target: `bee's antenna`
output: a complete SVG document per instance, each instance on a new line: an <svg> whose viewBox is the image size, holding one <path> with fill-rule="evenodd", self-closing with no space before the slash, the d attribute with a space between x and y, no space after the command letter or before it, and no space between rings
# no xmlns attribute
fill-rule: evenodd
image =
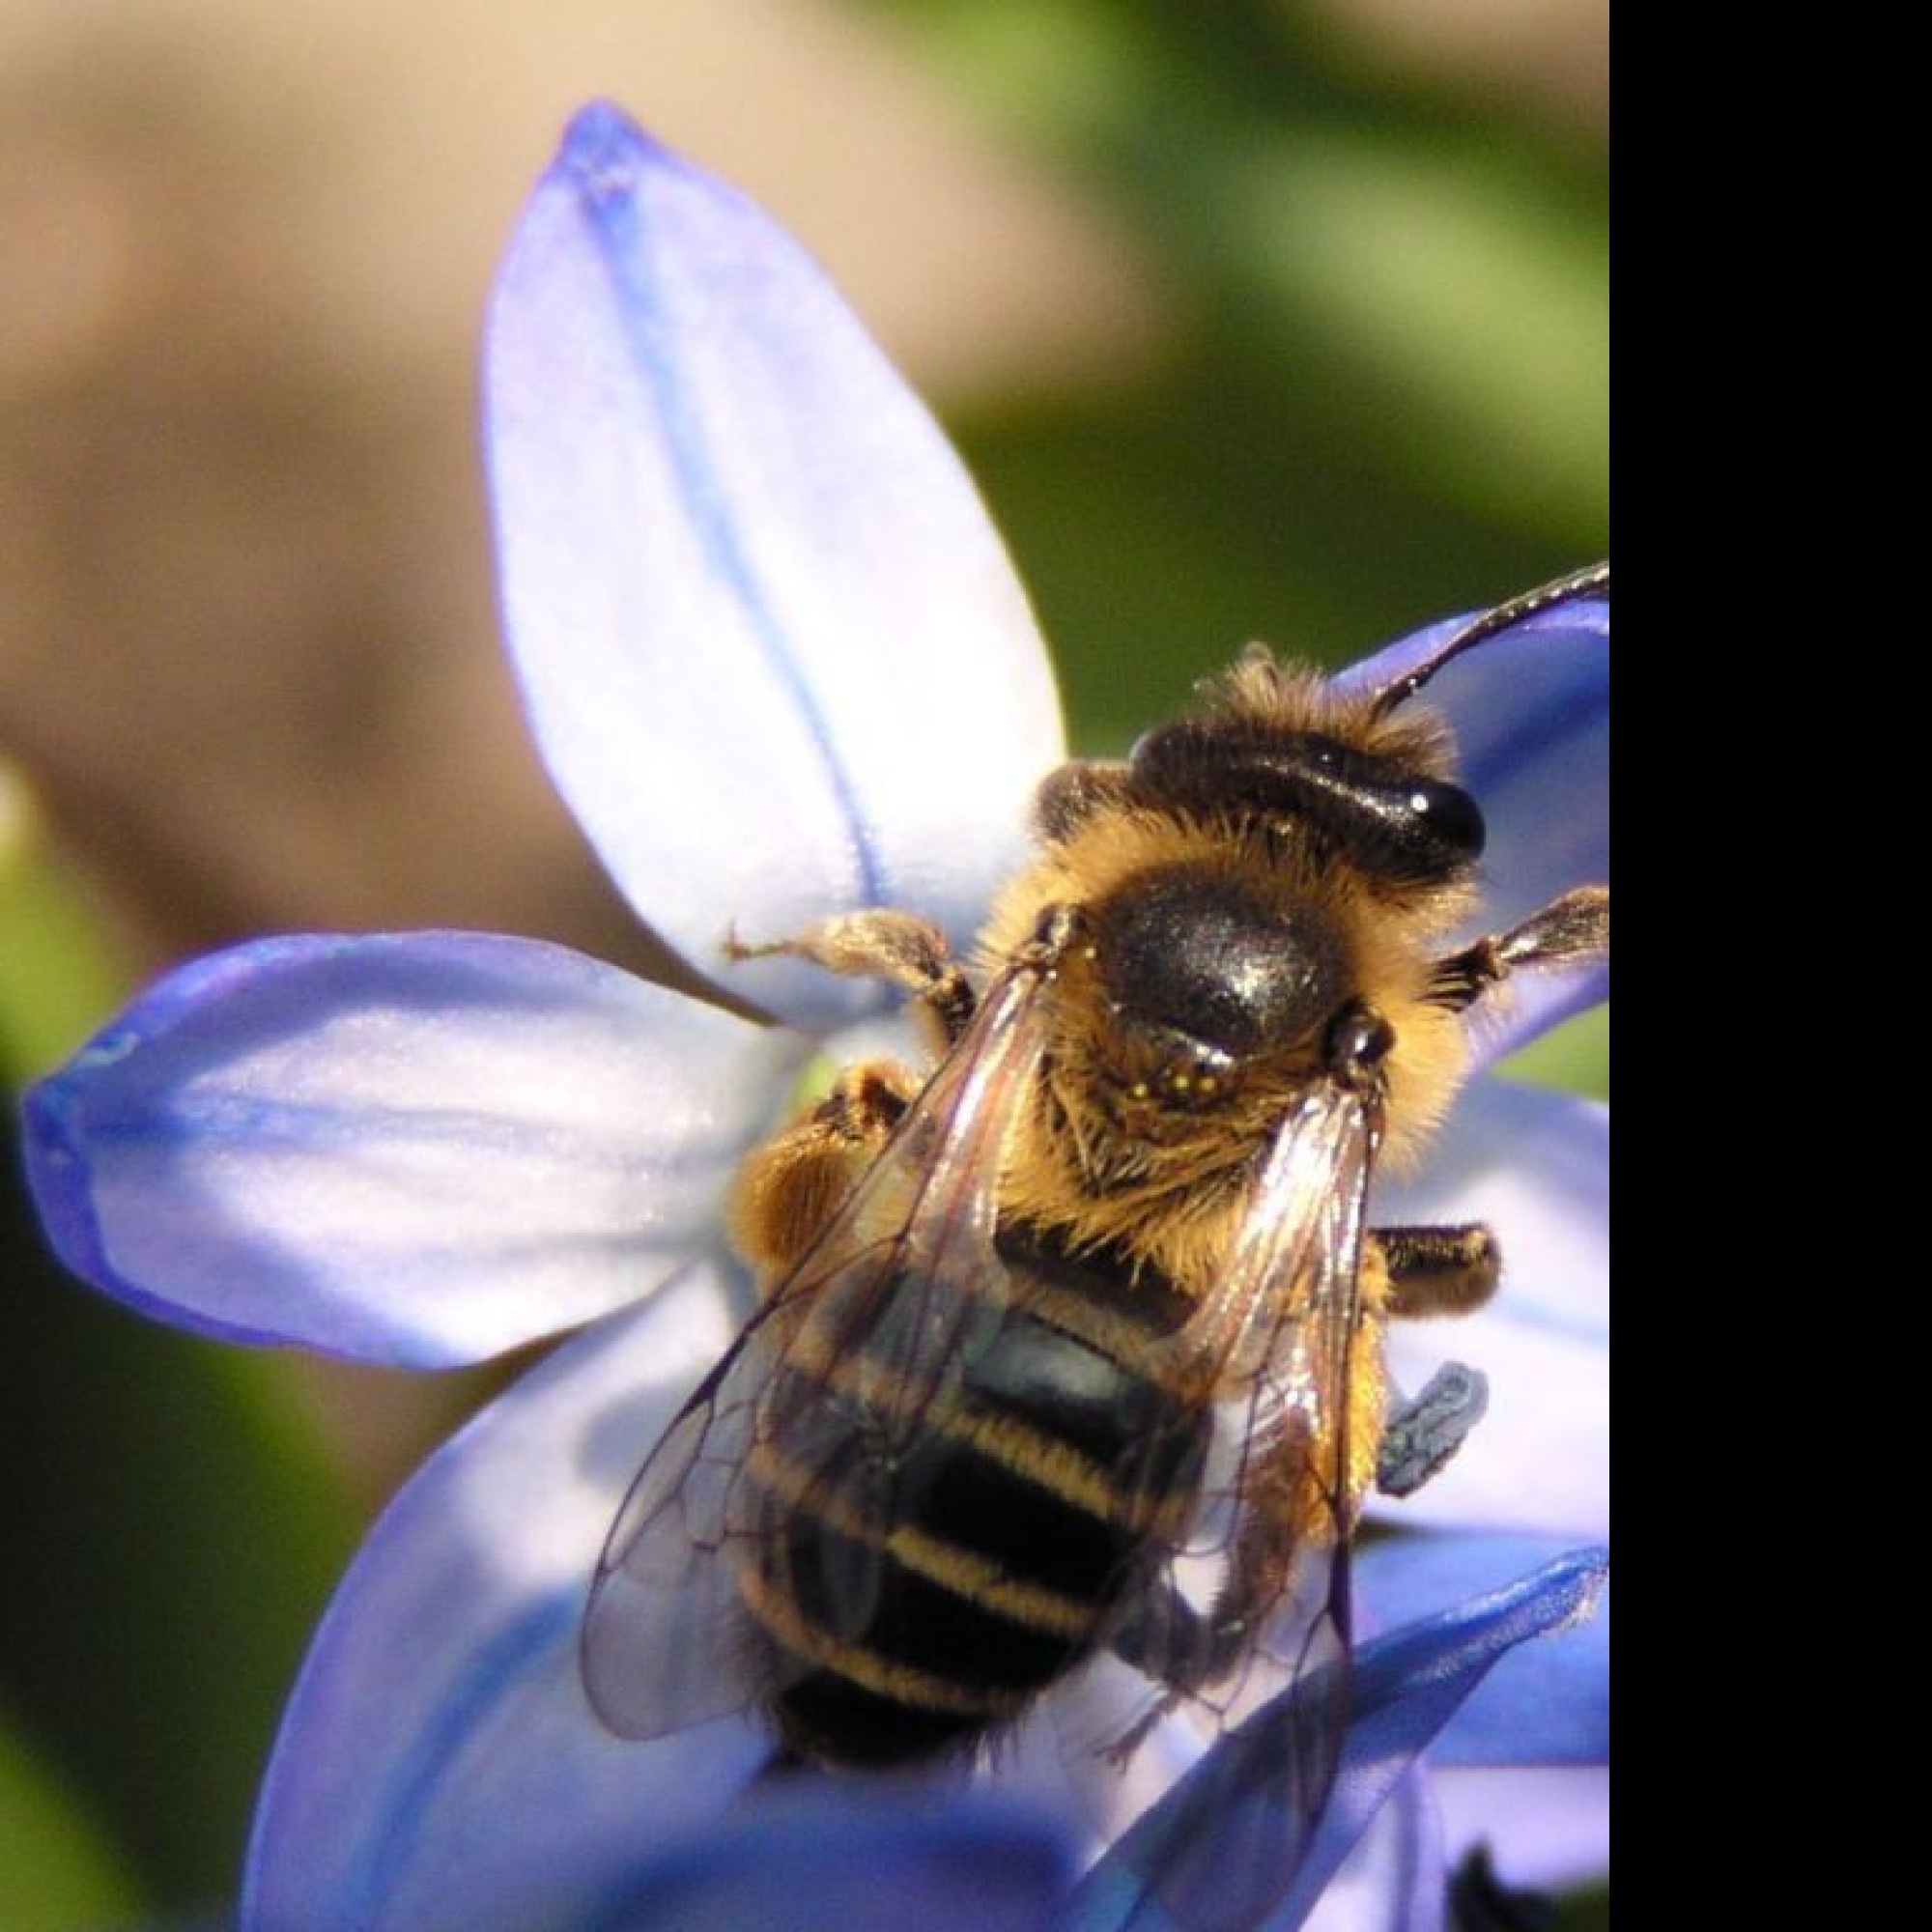
<svg viewBox="0 0 1932 1932"><path fill-rule="evenodd" d="M1605 560L1576 571L1499 604L1462 626L1428 661L1378 691L1370 716L1379 719L1413 696L1452 660L1484 641L1548 609L1594 595L1609 593L1610 562Z"/></svg>

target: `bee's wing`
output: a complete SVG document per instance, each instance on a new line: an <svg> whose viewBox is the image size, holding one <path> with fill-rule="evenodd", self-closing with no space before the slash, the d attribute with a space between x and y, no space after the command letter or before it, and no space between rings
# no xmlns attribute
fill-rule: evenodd
<svg viewBox="0 0 1932 1932"><path fill-rule="evenodd" d="M1359 1274L1366 1191L1380 1130L1372 1102L1326 1083L1304 1095L1274 1140L1225 1273L1170 1344L1169 1373L1216 1393L1214 1437L1194 1529L1152 1590L1135 1659L1236 1731L1189 1779L1138 1877L1186 1925L1255 1924L1291 1886L1329 1796L1349 1718L1349 1541L1371 1444L1352 1441L1361 1425L1350 1413L1363 1323ZM1229 1852L1236 1825L1248 1843L1239 1857ZM1246 1722L1266 1695L1289 1693Z"/></svg>
<svg viewBox="0 0 1932 1932"><path fill-rule="evenodd" d="M730 1492L750 1420L749 1397L766 1352L762 1332L775 1309L768 1303L733 1343L656 1444L630 1488L602 1552L580 1637L581 1675L591 1702L605 1725L620 1735L642 1738L663 1735L740 1708L755 1694L754 1663L762 1634L749 1621L721 1554Z"/></svg>
<svg viewBox="0 0 1932 1932"><path fill-rule="evenodd" d="M819 1628L848 1635L864 1629L877 1589L883 1539L899 1515L895 1474L932 1406L952 1399L967 1332L989 1318L1005 1293L1005 1271L995 1253L996 1188L1010 1123L1029 1088L1040 1049L1037 968L1013 967L989 991L967 1034L929 1082L817 1241L769 1298L650 1454L626 1498L600 1559L582 1636L582 1676L599 1718L621 1736L657 1737L766 1698L810 1666L773 1637L769 1622L805 1598ZM774 1594L771 1566L805 1561L781 1527L793 1515L810 1515L838 1533L809 1538L810 1575L788 1574ZM750 1607L748 1592L769 1600L764 1618Z"/></svg>

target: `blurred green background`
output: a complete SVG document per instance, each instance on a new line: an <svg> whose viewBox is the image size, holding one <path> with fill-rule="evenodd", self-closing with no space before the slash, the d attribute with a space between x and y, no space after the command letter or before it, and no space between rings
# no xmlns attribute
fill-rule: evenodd
<svg viewBox="0 0 1932 1932"><path fill-rule="evenodd" d="M1077 744L1117 751L1250 636L1338 663L1425 618L1496 599L1606 548L1605 18L1599 0L1332 0L1306 6L1141 0L669 0L656 7L337 4L293 15L230 0L129 0L83 8L16 0L0 30L0 1067L14 1084L51 1065L145 976L203 947L272 928L465 923L551 936L636 964L647 955L533 767L497 655L474 443L473 350L492 256L572 106L601 92L753 190L810 242L958 437L1012 546L1062 665ZM221 1915L232 1898L254 1783L307 1633L367 1517L493 1378L412 1378L213 1348L145 1324L68 1282L41 1249L9 1146L0 1216L0 1411L9 1475L0 1508L0 1926L48 1932ZM1600 1017L1544 1043L1533 1075L1603 1091L1608 1036ZM1566 1924L1608 1922L1600 1901L1572 1904Z"/></svg>

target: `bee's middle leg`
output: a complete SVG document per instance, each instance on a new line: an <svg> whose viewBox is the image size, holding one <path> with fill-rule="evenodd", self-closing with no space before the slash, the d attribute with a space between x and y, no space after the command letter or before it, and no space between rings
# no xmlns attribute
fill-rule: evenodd
<svg viewBox="0 0 1932 1932"><path fill-rule="evenodd" d="M914 995L936 1019L946 1046L955 1045L973 1017L977 998L962 967L952 957L947 937L936 924L912 913L889 908L874 908L817 921L787 940L748 945L731 936L725 943L726 954L735 959L781 955L802 957L841 976L881 978Z"/></svg>
<svg viewBox="0 0 1932 1932"><path fill-rule="evenodd" d="M884 1060L857 1064L842 1070L829 1093L748 1156L735 1179L728 1212L735 1247L757 1271L766 1290L783 1277L816 1241L921 1090L921 1077L901 1063Z"/></svg>

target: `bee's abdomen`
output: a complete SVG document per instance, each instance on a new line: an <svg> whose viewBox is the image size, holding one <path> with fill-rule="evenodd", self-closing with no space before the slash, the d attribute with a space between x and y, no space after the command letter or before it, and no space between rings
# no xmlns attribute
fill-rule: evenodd
<svg viewBox="0 0 1932 1932"><path fill-rule="evenodd" d="M1175 1530L1189 1506L1204 1446L1201 1419L1102 1346L1058 1325L1050 1294L1042 1312L1008 1311L966 1357L962 1385L896 1453L868 1438L862 1412L850 1405L864 1371L830 1364L825 1377L795 1367L787 1373L817 1385L785 1392L781 1399L845 1406L853 1424L838 1445L842 1466L805 1483L777 1440L756 1448L745 1467L765 1500L767 1532L741 1576L750 1605L791 1665L773 1708L783 1743L802 1755L834 1762L880 1765L926 1755L1010 1717L1094 1646L1151 1538ZM867 1510L868 1492L891 1503Z"/></svg>

